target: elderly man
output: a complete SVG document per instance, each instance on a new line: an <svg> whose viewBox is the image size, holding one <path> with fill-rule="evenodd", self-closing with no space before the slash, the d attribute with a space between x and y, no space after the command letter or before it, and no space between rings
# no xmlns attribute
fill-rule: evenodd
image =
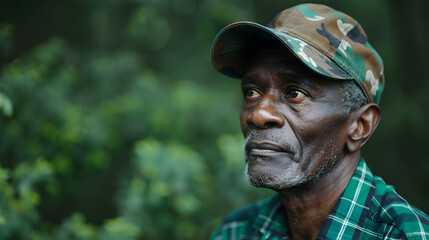
<svg viewBox="0 0 429 240"><path fill-rule="evenodd" d="M252 22L239 22L228 25L217 36L212 47L212 61L215 68L224 75L242 79L241 86L245 101L240 115L241 128L245 137L245 151L246 173L249 181L253 186L268 188L279 192L273 198L248 206L229 215L212 235L212 239L422 239L429 238L429 217L412 206L379 177L373 175L365 162L361 157L360 150L376 129L380 118L379 100L384 87L383 65L381 58L369 43L361 26L350 16L323 5L303 4L280 12L266 27Z"/></svg>

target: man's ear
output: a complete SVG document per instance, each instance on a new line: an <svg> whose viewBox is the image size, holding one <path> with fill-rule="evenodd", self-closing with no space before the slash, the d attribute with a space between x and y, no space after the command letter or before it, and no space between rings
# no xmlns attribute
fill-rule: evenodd
<svg viewBox="0 0 429 240"><path fill-rule="evenodd" d="M363 106L358 110L352 113L349 119L351 121L349 126L347 143L346 144L348 151L353 152L357 151L365 144L377 127L379 123L380 119L381 113L379 106L373 103L371 103Z"/></svg>

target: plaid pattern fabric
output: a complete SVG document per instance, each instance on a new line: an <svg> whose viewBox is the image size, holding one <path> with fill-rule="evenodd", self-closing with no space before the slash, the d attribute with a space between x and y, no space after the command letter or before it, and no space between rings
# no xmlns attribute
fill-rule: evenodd
<svg viewBox="0 0 429 240"><path fill-rule="evenodd" d="M317 239L429 239L429 217L419 210L411 205L399 195L395 191L393 187L388 185L379 177L373 176L365 161L361 159L356 170L345 191L327 218L318 235ZM228 239L289 239L287 223L284 217L284 210L278 193L272 199L261 201L230 214L213 234L211 239L215 240Z"/></svg>

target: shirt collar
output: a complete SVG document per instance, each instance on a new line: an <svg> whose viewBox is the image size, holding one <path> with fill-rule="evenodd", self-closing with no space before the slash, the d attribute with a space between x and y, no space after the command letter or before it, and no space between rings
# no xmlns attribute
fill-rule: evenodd
<svg viewBox="0 0 429 240"><path fill-rule="evenodd" d="M285 215L285 211L280 198L280 194L276 194L261 210L254 222L252 227L266 237L276 235L288 236L287 225Z"/></svg>
<svg viewBox="0 0 429 240"><path fill-rule="evenodd" d="M354 239L353 236L358 234L362 228L365 220L369 213L369 207L375 190L373 180L373 176L365 161L362 158L359 162L354 174L350 180L343 194L327 218L318 235L317 239L344 239L342 238L350 239Z"/></svg>

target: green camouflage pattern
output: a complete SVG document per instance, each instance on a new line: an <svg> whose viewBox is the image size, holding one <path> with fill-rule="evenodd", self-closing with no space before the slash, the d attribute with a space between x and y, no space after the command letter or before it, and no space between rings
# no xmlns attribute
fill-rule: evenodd
<svg viewBox="0 0 429 240"><path fill-rule="evenodd" d="M351 17L324 5L314 4L301 4L285 10L280 13L266 26L247 21L232 23L220 31L213 42L212 51L212 63L217 70L226 75L241 79L246 69L252 47L263 44L269 45L274 41L278 41L286 47L309 68L322 75L340 80L353 79L361 88L369 102L378 103L385 84L382 59L369 42L363 29L359 23Z"/></svg>

